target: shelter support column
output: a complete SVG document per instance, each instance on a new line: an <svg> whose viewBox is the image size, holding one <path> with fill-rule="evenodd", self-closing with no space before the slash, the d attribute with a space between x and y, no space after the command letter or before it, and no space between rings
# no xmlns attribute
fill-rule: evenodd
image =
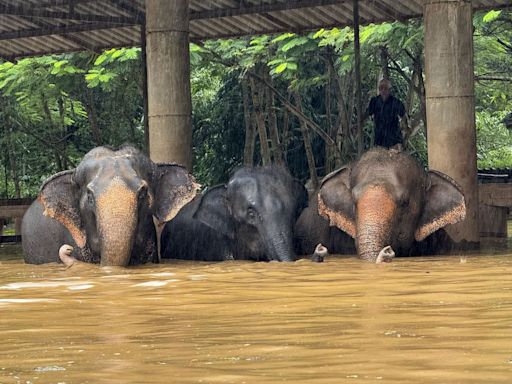
<svg viewBox="0 0 512 384"><path fill-rule="evenodd" d="M184 165L190 170L192 165L192 117L190 77L189 42L189 0L146 0L146 44L147 66L149 141L149 151L151 159L156 162L174 162Z"/></svg>
<svg viewBox="0 0 512 384"><path fill-rule="evenodd" d="M449 227L448 232L454 241L476 245L479 241L478 216L478 195L476 153L476 138L474 100L473 43L472 5L470 0L426 0L424 9L425 45L426 108L428 131L428 153L430 169L438 170L452 177L462 187L466 201L467 212L465 221Z"/></svg>

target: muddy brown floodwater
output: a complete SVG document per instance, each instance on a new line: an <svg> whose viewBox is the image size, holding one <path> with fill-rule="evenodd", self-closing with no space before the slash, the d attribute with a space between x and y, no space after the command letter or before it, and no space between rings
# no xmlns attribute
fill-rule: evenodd
<svg viewBox="0 0 512 384"><path fill-rule="evenodd" d="M209 263L176 262L132 268L101 268L90 265L76 265L66 270L62 265L24 265L17 247L2 246L0 260L0 383L281 383L465 383L512 383L512 254L407 258L399 258L388 264L379 265L364 263L354 258L329 256L324 263L259 263L239 262Z"/></svg>

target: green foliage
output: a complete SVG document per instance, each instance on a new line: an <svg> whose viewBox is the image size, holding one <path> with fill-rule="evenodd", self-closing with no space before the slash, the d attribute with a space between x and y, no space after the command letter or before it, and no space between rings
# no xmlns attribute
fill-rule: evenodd
<svg viewBox="0 0 512 384"><path fill-rule="evenodd" d="M193 172L198 181L203 185L210 186L227 182L234 169L241 165L244 142L244 132L243 107L240 102L241 98L241 91L237 72L225 73L223 77L212 77L212 68L205 68L192 70L192 89L198 91L193 96L194 107L193 118L194 129L193 142L194 156L195 160ZM199 85L209 85L207 90Z"/></svg>
<svg viewBox="0 0 512 384"><path fill-rule="evenodd" d="M0 63L0 144L5 150L0 153L0 195L6 197L34 195L43 179L60 169L75 166L86 151L99 144L119 145L129 141L140 148L144 147L141 55L140 48L108 49L100 55L88 53L71 54L24 59L14 63ZM194 173L202 184L211 185L226 181L233 170L242 163L245 128L241 83L255 75L262 77L293 104L293 93L299 92L305 117L337 140L341 154L338 162L348 161L355 156L354 117L354 33L350 27L325 29L303 34L287 33L192 43L190 49L193 114ZM474 17L474 48L478 165L482 168L512 167L512 146L510 133L501 122L505 114L512 111L512 95L510 91L512 60L512 12L504 9L500 11L477 12ZM390 75L395 94L404 101L410 88L409 79L417 68L423 66L423 24L420 19L403 22L363 25L360 31L363 106L376 92L376 85L382 70L382 51L388 55ZM299 120L288 111L287 119L286 156L287 162L294 175L304 180L309 177ZM312 144L320 177L327 170L324 140L310 130ZM421 127L411 140L409 150L426 165L427 159L425 133ZM282 100L277 97L274 109L281 135L286 109ZM365 125L365 142L369 145L373 126L368 120ZM411 101L411 115L422 112L417 98ZM343 110L347 115L347 121L343 121Z"/></svg>
<svg viewBox="0 0 512 384"><path fill-rule="evenodd" d="M501 11L499 10L492 10L488 12L483 16L482 20L487 23L494 21L501 15Z"/></svg>
<svg viewBox="0 0 512 384"><path fill-rule="evenodd" d="M34 196L43 180L55 172L75 166L87 151L98 144L119 145L128 141L143 148L143 116L140 59L140 48L109 50L99 56L88 53L70 54L23 59L15 63L0 63L0 118L3 123L0 127L2 148L7 148L0 155L0 165L5 181L0 189L0 195L4 197L23 196ZM93 116L97 123L98 138L94 137L91 126Z"/></svg>
<svg viewBox="0 0 512 384"><path fill-rule="evenodd" d="M493 113L485 111L476 114L477 140L477 161L479 169L504 168L512 168L512 135L502 122L506 113Z"/></svg>
<svg viewBox="0 0 512 384"><path fill-rule="evenodd" d="M486 13L476 13L474 20L475 27L474 46L474 60L476 80L475 90L477 111L493 110L500 111L512 111L512 93L510 92L512 79L512 11L493 11Z"/></svg>

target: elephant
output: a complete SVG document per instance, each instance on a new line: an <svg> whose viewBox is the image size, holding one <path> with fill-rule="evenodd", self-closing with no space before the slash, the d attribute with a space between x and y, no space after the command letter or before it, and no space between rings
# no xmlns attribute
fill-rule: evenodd
<svg viewBox="0 0 512 384"><path fill-rule="evenodd" d="M140 151L128 144L116 149L104 146L95 148L88 152L76 168L57 173L44 182L37 197L25 213L22 223L22 246L26 263L37 264L61 261L59 250L63 244L70 245L67 255L81 262L98 263L102 266L125 266L158 261L158 224L171 220L184 205L193 199L199 186L185 168L176 164L156 164Z"/></svg>
<svg viewBox="0 0 512 384"><path fill-rule="evenodd" d="M307 204L307 193L303 185L292 177L283 167L274 166L246 167L238 169L226 184L211 188L188 204L179 212L175 218L166 224L162 234L162 258L211 261L236 260L271 261L294 261L296 257L293 248L293 225L301 211Z"/></svg>
<svg viewBox="0 0 512 384"><path fill-rule="evenodd" d="M426 171L417 160L405 152L399 150L376 147L362 154L358 160L327 175L322 181L319 189L297 221L295 230L298 247L302 253L310 253L316 244L321 243L327 247L330 253L352 253L354 249L360 259L376 262L380 251L391 245L391 249L386 249L383 256L389 259L395 252L397 256L409 255L428 236L449 224L454 224L465 219L466 210L463 192L454 180L442 173L434 170Z"/></svg>

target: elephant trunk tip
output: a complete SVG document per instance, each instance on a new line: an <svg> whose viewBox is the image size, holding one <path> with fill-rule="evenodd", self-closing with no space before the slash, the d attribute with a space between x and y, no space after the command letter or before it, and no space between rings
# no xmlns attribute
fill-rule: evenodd
<svg viewBox="0 0 512 384"><path fill-rule="evenodd" d="M395 256L395 252L393 250L391 246L385 246L379 253L376 259L375 263L379 264L380 263L386 262L391 262Z"/></svg>
<svg viewBox="0 0 512 384"><path fill-rule="evenodd" d="M296 258L292 255L288 255L284 256L280 255L279 257L279 261L284 262L292 262L296 261Z"/></svg>
<svg viewBox="0 0 512 384"><path fill-rule="evenodd" d="M71 256L72 250L73 252L73 248L71 245L65 244L60 247L58 254L60 259L64 265L68 268L72 266L75 263L76 259Z"/></svg>
<svg viewBox="0 0 512 384"><path fill-rule="evenodd" d="M315 248L314 252L311 258L311 261L316 262L323 262L325 257L328 255L328 249L320 243L315 247Z"/></svg>

